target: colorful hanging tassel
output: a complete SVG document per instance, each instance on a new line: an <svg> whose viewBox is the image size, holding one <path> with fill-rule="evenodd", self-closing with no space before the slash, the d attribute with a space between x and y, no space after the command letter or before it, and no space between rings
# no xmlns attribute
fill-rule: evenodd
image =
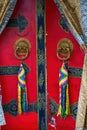
<svg viewBox="0 0 87 130"><path fill-rule="evenodd" d="M65 65L65 63L63 63L61 69L60 67L59 76L59 93L60 91L59 98L59 106L57 115L59 115L64 118L68 115L70 114L70 108L69 101L69 97L68 82L68 70Z"/></svg>
<svg viewBox="0 0 87 130"><path fill-rule="evenodd" d="M21 63L18 73L18 114L21 114L23 112L28 112L28 107L27 94L26 82L25 75L25 71L22 64Z"/></svg>

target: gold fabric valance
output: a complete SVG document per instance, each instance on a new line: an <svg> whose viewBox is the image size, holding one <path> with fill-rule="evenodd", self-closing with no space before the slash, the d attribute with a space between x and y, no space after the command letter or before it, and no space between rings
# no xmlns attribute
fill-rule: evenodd
<svg viewBox="0 0 87 130"><path fill-rule="evenodd" d="M0 26L2 22L4 17L9 4L9 0L0 0Z"/></svg>
<svg viewBox="0 0 87 130"><path fill-rule="evenodd" d="M85 44L86 42L84 37L85 37L84 31L83 29L82 14L81 6L82 4L80 0L54 0L54 1L58 7L58 8L63 16L66 18L67 22L67 24L72 33L76 39L83 49L85 51L87 51L87 47L86 47L87 45Z"/></svg>
<svg viewBox="0 0 87 130"><path fill-rule="evenodd" d="M81 19L80 10L80 0L61 0L60 3L64 11L66 18L67 16L68 21L71 25L76 33L83 34L82 29Z"/></svg>
<svg viewBox="0 0 87 130"><path fill-rule="evenodd" d="M7 23L9 19L10 18L13 11L16 3L18 1L16 0L0 0L0 34L1 34Z"/></svg>

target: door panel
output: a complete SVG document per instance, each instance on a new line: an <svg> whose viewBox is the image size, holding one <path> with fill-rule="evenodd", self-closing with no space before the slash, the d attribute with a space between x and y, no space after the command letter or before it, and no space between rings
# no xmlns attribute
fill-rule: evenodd
<svg viewBox="0 0 87 130"><path fill-rule="evenodd" d="M27 0L18 0L16 7L12 16L7 26L2 34L0 38L1 43L0 52L1 52L0 55L1 59L0 62L0 66L4 67L4 66L8 68L8 67L17 67L15 68L16 70L18 65L19 67L21 62L22 62L31 70L27 73L26 78L27 86L28 102L30 105L29 110L30 112L26 114L23 113L22 115L17 115L17 91L18 91L17 87L18 81L17 74L18 73L9 75L9 72L6 74L0 76L0 81L2 86L2 90L3 100L4 109L7 109L5 113L6 125L4 126L2 126L2 130L29 130L29 129L33 130L37 130L38 128L38 119L37 112L33 110L31 110L33 106L37 101L37 79L36 75L37 70L36 65L36 12L35 14L36 8L36 2L35 0L31 1ZM17 60L14 54L14 46L16 41L21 38L23 38L28 39L31 45L31 51L28 57L28 58L23 61ZM15 71L14 68L13 69L13 71ZM11 71L12 69L11 70L8 71Z"/></svg>
<svg viewBox="0 0 87 130"><path fill-rule="evenodd" d="M69 30L68 31L65 24L63 20L62 23L63 21L62 26L60 22L62 18L62 17L59 11L56 6L52 0L47 0L46 3L46 47L47 65L47 84L48 102L48 113L49 117L48 122L48 129L51 130L56 129L49 124L52 117L55 119L56 123L56 128L58 130L75 130L75 121L77 108L77 104L78 100L79 92L80 87L81 79L78 74L75 76L74 72L73 75L69 75L69 94L71 110L75 113L73 113L65 119L60 118L60 116L57 116L57 114L58 110L57 110L59 102L59 70L63 62L57 58L56 52L59 41L64 38L67 38L71 40L73 44L73 50L70 58L68 61L68 67L72 69L70 70L73 72L75 68L82 68L83 64L84 54L82 50L77 42Z"/></svg>
<svg viewBox="0 0 87 130"><path fill-rule="evenodd" d="M3 32L0 37L0 82L2 86L3 108L5 113L6 125L1 127L2 130L38 130L36 129L43 130L51 130L55 129L50 124L51 117L55 118L56 124L56 130L75 130L75 121L77 110L78 100L81 80L81 76L83 63L84 54L79 45L69 30L66 26L62 17L53 0L18 0L18 1L13 14L7 26ZM59 70L63 62L57 58L56 54L58 42L63 38L67 38L71 40L73 44L73 50L70 59L68 60L69 74L69 95L71 111L71 115L70 115L64 119L60 118L57 114L58 107L59 103ZM27 91L28 97L29 111L27 114L23 113L19 116L17 112L18 81L17 72L22 61L26 69L27 75L26 73ZM24 38L30 41L31 46L31 50L29 56L25 60L21 61L16 58L14 54L14 46L16 41L20 39L20 38Z"/></svg>

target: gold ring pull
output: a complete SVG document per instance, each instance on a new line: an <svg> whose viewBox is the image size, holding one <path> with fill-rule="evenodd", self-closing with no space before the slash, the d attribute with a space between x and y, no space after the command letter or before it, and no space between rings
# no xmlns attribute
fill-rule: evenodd
<svg viewBox="0 0 87 130"><path fill-rule="evenodd" d="M17 59L22 60L26 59L28 56L30 52L31 48L30 42L26 39L25 38L21 38L15 42L14 49L14 54Z"/></svg>
<svg viewBox="0 0 87 130"><path fill-rule="evenodd" d="M73 45L71 41L69 39L65 38L63 39L58 42L57 49L57 55L58 59L59 59L64 61L69 59L71 55L71 53L73 49Z"/></svg>

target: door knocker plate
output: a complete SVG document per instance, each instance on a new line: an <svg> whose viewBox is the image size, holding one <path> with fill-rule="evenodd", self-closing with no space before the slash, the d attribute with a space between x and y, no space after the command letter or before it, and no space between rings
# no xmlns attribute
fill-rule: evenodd
<svg viewBox="0 0 87 130"><path fill-rule="evenodd" d="M14 49L14 54L17 59L22 60L26 59L30 53L31 48L31 44L30 43L27 39L23 38L20 39L15 42Z"/></svg>
<svg viewBox="0 0 87 130"><path fill-rule="evenodd" d="M57 49L57 57L61 60L68 60L70 57L71 53L73 49L73 45L71 41L69 39L65 38L63 39L58 42Z"/></svg>

